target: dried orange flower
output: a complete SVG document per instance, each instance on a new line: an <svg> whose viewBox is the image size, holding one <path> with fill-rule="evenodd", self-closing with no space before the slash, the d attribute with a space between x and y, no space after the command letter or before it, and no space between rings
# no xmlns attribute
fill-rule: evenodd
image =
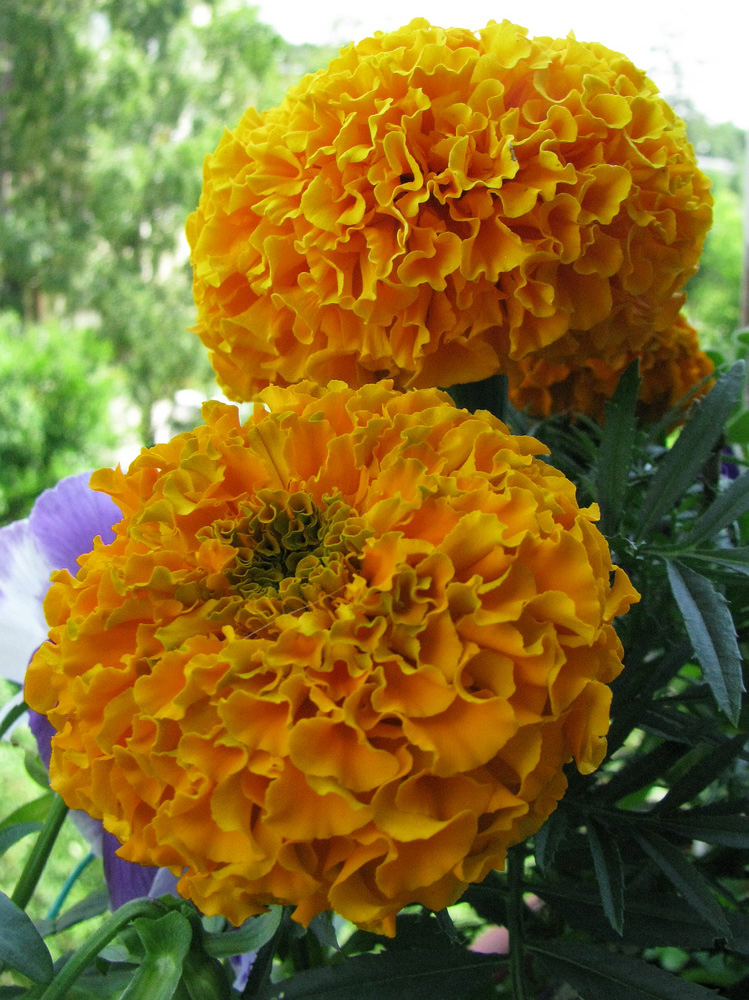
<svg viewBox="0 0 749 1000"><path fill-rule="evenodd" d="M514 387L531 378L515 366L531 358L538 398L555 403L559 384L589 361L621 371L679 312L684 284L694 271L711 217L709 182L698 168L682 122L660 97L653 83L620 53L573 39L527 38L525 30L505 21L474 32L416 21L397 31L365 39L290 90L281 105L262 114L251 108L206 160L200 205L188 220L198 318L195 330L209 349L220 383L233 399L251 399L264 384L340 378L355 386L391 376L399 387L451 386L506 371Z"/></svg>
<svg viewBox="0 0 749 1000"><path fill-rule="evenodd" d="M128 472L100 470L91 481L124 511L113 541L82 557L78 576L57 572L45 605L52 631L27 670L26 697L57 728L51 765L52 783L70 805L95 815L122 841L121 855L140 864L166 866L181 876L179 890L207 914L222 914L236 924L273 901L292 904L301 923L329 907L363 927L392 935L396 911L413 901L440 909L505 861L506 848L537 830L566 790L562 766L573 758L583 774L597 768L605 751L611 681L621 670L621 647L611 622L638 598L595 525L596 508L579 509L571 481L536 457L546 450L536 439L512 436L494 416L457 409L437 389L399 393L383 382L356 390L335 383L268 389L261 395L268 406L241 426L235 406L205 404L206 425L141 453Z"/></svg>

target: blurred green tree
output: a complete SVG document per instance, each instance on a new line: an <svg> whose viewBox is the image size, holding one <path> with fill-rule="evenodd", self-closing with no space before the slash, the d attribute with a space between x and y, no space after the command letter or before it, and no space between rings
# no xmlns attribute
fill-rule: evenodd
<svg viewBox="0 0 749 1000"><path fill-rule="evenodd" d="M87 326L112 345L112 360L125 370L127 392L140 408L142 440L150 444L152 403L184 386L206 387L214 381L202 345L185 331L193 316L187 246L182 233L185 217L199 199L202 157L217 144L224 122L233 123L248 103L270 103L284 84L279 61L284 44L274 31L258 21L254 8L235 8L222 0L59 0L30 4L23 0L4 0L0 13L0 308L14 311L24 325L59 317L66 327ZM263 102L266 83L271 97Z"/></svg>
<svg viewBox="0 0 749 1000"><path fill-rule="evenodd" d="M110 404L119 389L109 366L110 346L86 329L69 330L52 321L41 324L23 323L13 312L0 313L0 507L0 522L25 516L40 491L54 485L61 477L109 462L116 439L111 427Z"/></svg>

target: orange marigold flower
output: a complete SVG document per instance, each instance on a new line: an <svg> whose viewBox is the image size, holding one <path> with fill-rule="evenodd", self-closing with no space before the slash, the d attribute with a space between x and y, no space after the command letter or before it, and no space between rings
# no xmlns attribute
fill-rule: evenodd
<svg viewBox="0 0 749 1000"><path fill-rule="evenodd" d="M614 568L593 508L579 509L571 481L537 457L546 451L534 438L514 437L491 414L460 411L437 389L398 393L386 382L354 389L337 383L268 389L261 396L268 406L241 426L235 406L205 404L206 425L143 452L127 472L100 470L91 481L124 512L113 541L82 557L77 577L57 572L45 605L52 631L27 670L26 697L55 727L51 782L70 805L98 817L122 841L121 856L141 864L167 866L181 876L179 890L207 914L222 914L236 924L273 901L293 904L302 923L329 907L363 927L392 935L397 910L413 901L440 909L505 861L506 849L538 829L566 790L563 765L573 758L584 774L600 765L609 723L610 681L621 671L621 647L611 622L638 597L622 570Z"/></svg>
<svg viewBox="0 0 749 1000"><path fill-rule="evenodd" d="M566 336L555 347L556 359L551 350L540 355L526 357L513 366L511 400L518 409L526 408L536 414L547 416L553 413L584 413L602 423L606 403L613 394L621 376L631 362L639 358L642 383L638 405L639 417L648 422L656 421L699 385L694 394L698 396L709 390L714 364L698 345L696 331L681 313L674 319L668 317L666 329L657 324L639 352L631 350L626 341L627 326L623 327L619 355L612 350L611 335L618 325L613 320L593 351L573 369L565 363L564 353L575 349Z"/></svg>
<svg viewBox="0 0 749 1000"><path fill-rule="evenodd" d="M506 371L513 379L517 362L532 357L550 381L537 386L543 392L588 362L617 365L621 354L639 355L662 324L664 308L675 318L684 284L694 271L711 217L709 182L698 168L682 122L660 97L653 83L625 57L596 44L567 39L533 38L507 20L476 32L415 21L398 31L365 39L290 90L280 106L260 114L252 107L206 159L201 203L188 221L198 319L195 330L209 349L221 385L233 399L251 399L262 385L339 378L354 386L390 376L399 387L451 386Z"/></svg>

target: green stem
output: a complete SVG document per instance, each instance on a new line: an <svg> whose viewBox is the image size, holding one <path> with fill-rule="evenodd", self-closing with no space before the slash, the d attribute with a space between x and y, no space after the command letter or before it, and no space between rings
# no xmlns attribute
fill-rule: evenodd
<svg viewBox="0 0 749 1000"><path fill-rule="evenodd" d="M523 915L523 883L525 851L523 845L517 845L508 852L507 874L509 891L508 915L510 976L513 1000L526 1000L527 996L524 969L524 954L522 921Z"/></svg>
<svg viewBox="0 0 749 1000"><path fill-rule="evenodd" d="M39 1000L64 1000L71 985L95 959L98 954L116 935L128 923L139 917L157 917L163 915L164 909L157 901L138 899L125 904L116 911L108 921L97 930L79 950L75 952L40 996Z"/></svg>
<svg viewBox="0 0 749 1000"><path fill-rule="evenodd" d="M39 881L68 810L67 806L59 795L55 795L44 823L19 878L11 898L14 903L21 909L25 909Z"/></svg>

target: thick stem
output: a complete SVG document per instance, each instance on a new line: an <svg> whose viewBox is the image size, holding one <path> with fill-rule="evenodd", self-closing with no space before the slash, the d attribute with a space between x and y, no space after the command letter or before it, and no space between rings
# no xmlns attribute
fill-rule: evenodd
<svg viewBox="0 0 749 1000"><path fill-rule="evenodd" d="M525 850L523 845L517 845L508 852L507 872L509 893L508 906L509 954L510 966L510 976L513 1000L527 1000L526 982L524 969L525 961L522 924L523 918L523 883Z"/></svg>
<svg viewBox="0 0 749 1000"><path fill-rule="evenodd" d="M43 826L22 871L11 898L14 903L21 909L25 909L39 881L68 810L61 796L55 795Z"/></svg>

